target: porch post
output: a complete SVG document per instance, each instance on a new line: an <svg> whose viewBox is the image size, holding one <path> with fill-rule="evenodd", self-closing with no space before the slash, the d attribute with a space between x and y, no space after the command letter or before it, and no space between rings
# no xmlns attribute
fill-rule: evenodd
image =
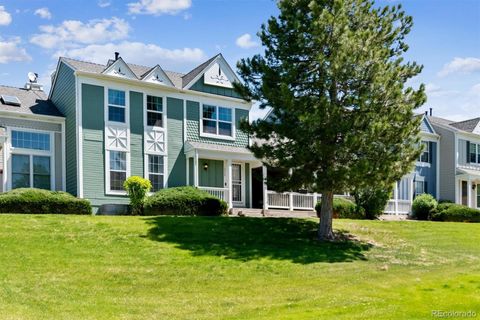
<svg viewBox="0 0 480 320"><path fill-rule="evenodd" d="M263 208L264 210L268 210L268 197L266 180L267 178L267 168L266 166L262 166L262 174L263 192Z"/></svg>
<svg viewBox="0 0 480 320"><path fill-rule="evenodd" d="M394 214L397 215L398 215L398 182L395 183L394 192Z"/></svg>
<svg viewBox="0 0 480 320"><path fill-rule="evenodd" d="M227 181L228 185L227 190L228 188L227 197L227 201L228 207L229 209L233 208L233 204L232 185L232 161L233 160L229 159L227 161Z"/></svg>
<svg viewBox="0 0 480 320"><path fill-rule="evenodd" d="M414 190L414 181L412 177L411 177L409 181L410 187L409 199L410 201L410 214L411 212L411 207L413 204Z"/></svg>
<svg viewBox="0 0 480 320"><path fill-rule="evenodd" d="M187 155L186 160L186 183L187 181L186 185L188 186L190 185L189 168L190 170L189 165L189 158Z"/></svg>
<svg viewBox="0 0 480 320"><path fill-rule="evenodd" d="M289 197L289 211L293 211L294 207L293 204L294 206L293 201L293 192L290 192L288 193Z"/></svg>
<svg viewBox="0 0 480 320"><path fill-rule="evenodd" d="M472 208L473 207L472 202L472 182L470 178L470 176L467 181L467 203L468 207Z"/></svg>
<svg viewBox="0 0 480 320"><path fill-rule="evenodd" d="M198 162L199 158L198 157L198 152L199 151L195 150L194 157L194 186L197 187L199 186L198 175Z"/></svg>

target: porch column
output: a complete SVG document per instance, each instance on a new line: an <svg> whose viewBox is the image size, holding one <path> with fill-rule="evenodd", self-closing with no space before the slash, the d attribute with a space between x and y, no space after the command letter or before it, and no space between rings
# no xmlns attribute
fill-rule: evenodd
<svg viewBox="0 0 480 320"><path fill-rule="evenodd" d="M468 207L472 208L473 207L472 200L472 182L470 178L468 178L467 183L467 203Z"/></svg>
<svg viewBox="0 0 480 320"><path fill-rule="evenodd" d="M409 182L410 190L409 194L410 208L410 212L411 214L411 209L413 204L414 192L415 192L414 185L414 180L411 176L411 178L409 178Z"/></svg>
<svg viewBox="0 0 480 320"><path fill-rule="evenodd" d="M264 210L268 210L268 197L266 180L267 178L267 168L266 166L262 166L262 174L263 192L263 208Z"/></svg>
<svg viewBox="0 0 480 320"><path fill-rule="evenodd" d="M195 150L194 157L194 186L197 187L199 186L198 175L199 177L198 168L198 152L199 151Z"/></svg>
<svg viewBox="0 0 480 320"><path fill-rule="evenodd" d="M233 204L232 183L232 161L233 160L229 159L227 161L227 190L228 188L227 197L227 201L228 207L229 209L233 208Z"/></svg>
<svg viewBox="0 0 480 320"><path fill-rule="evenodd" d="M395 215L398 215L398 182L395 183L394 192L394 211Z"/></svg>

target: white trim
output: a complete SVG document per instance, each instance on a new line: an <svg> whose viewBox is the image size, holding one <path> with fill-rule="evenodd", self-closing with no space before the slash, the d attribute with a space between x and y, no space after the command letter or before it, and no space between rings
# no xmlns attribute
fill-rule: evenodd
<svg viewBox="0 0 480 320"><path fill-rule="evenodd" d="M235 108L223 106L207 104L208 103L200 103L199 106L199 136L209 138L220 140L224 140L235 141L236 139L236 125L235 112ZM203 108L205 105L217 108L215 112L216 115L216 119L205 118L205 120L210 121L215 121L217 134L207 133L203 132ZM230 122L219 120L219 108L229 109L232 113L231 118L232 116L231 124L232 132L231 136L222 135L218 134L219 130L219 122L228 123Z"/></svg>
<svg viewBox="0 0 480 320"><path fill-rule="evenodd" d="M246 185L245 176L245 163L243 162L233 162L231 163L232 167L232 169L234 164L235 165L241 166L240 167L241 197L242 201L234 201L233 198L233 169L232 170L232 175L231 173L232 180L229 185L230 189L230 191L232 194L232 204L237 206L240 207L245 207L246 200L245 197L246 193L245 192L245 183Z"/></svg>
<svg viewBox="0 0 480 320"><path fill-rule="evenodd" d="M144 128L149 130L166 131L167 113L167 105L166 100L167 100L165 96L154 95L146 93L144 94L143 95L143 102L144 118L143 116L144 122ZM161 112L152 110L148 110L147 102L147 96L153 96L151 97L161 98L162 102L162 110ZM162 116L162 127L156 126L149 126L148 123L148 112L152 112L154 113L161 114Z"/></svg>
<svg viewBox="0 0 480 320"><path fill-rule="evenodd" d="M37 114L29 114L4 110L0 110L0 116L3 117L13 119L26 119L34 121L42 122L46 122L50 123L57 124L65 123L65 118L62 116L52 116Z"/></svg>
<svg viewBox="0 0 480 320"><path fill-rule="evenodd" d="M253 208L252 201L252 165L253 164L249 163L249 173L248 171L249 177L249 208Z"/></svg>
<svg viewBox="0 0 480 320"><path fill-rule="evenodd" d="M186 111L187 113L186 99L183 99L183 142L185 143L187 140L187 118Z"/></svg>
<svg viewBox="0 0 480 320"><path fill-rule="evenodd" d="M161 67L161 66L157 64L155 67L154 67L146 74L141 78L141 81L153 83L163 85L175 86L171 80L165 72ZM149 79L152 74L157 70L160 72L164 79L168 81L168 84L160 83L156 81L151 81L153 80Z"/></svg>
<svg viewBox="0 0 480 320"><path fill-rule="evenodd" d="M66 136L65 123L61 123L61 150L62 172L62 191L66 191Z"/></svg>
<svg viewBox="0 0 480 320"><path fill-rule="evenodd" d="M2 150L3 154L3 164L2 183L2 190L3 192L7 191L7 182L9 181L8 176L9 172L8 167L8 162L5 160L8 158L8 154L7 150L9 149L8 143L9 145L8 139L4 142Z"/></svg>
<svg viewBox="0 0 480 320"><path fill-rule="evenodd" d="M82 93L82 87L83 83L76 77L76 133L77 163L76 161L77 169L77 195L79 198L83 198L83 143L82 110L83 106Z"/></svg>
<svg viewBox="0 0 480 320"><path fill-rule="evenodd" d="M240 82L240 81L233 70L232 69L221 54L218 54L216 58L211 61L201 72L188 83L184 87L184 89L189 89L203 76L205 72L211 68L214 64L219 62L220 60L227 69L227 73L228 72L232 74L230 75L234 77L234 81L231 83L236 82Z"/></svg>
<svg viewBox="0 0 480 320"><path fill-rule="evenodd" d="M130 165L130 152L126 151L112 150L107 150L109 149L105 150L105 183L105 194L108 195L127 195L126 191L112 190L110 188L110 152L122 152L126 154L126 179L131 176Z"/></svg>
<svg viewBox="0 0 480 320"><path fill-rule="evenodd" d="M149 156L156 156L163 157L163 168L164 166L163 175L163 189L167 188L167 169L168 159L167 155L152 153L144 153L144 178L148 180L149 180L149 174L150 176L149 167ZM157 173L152 173L155 174Z"/></svg>
<svg viewBox="0 0 480 320"><path fill-rule="evenodd" d="M101 73L107 75L108 75L116 77L139 80L135 74L124 60L120 57L116 60ZM121 74L117 72L116 73L113 69L117 67L118 64L122 64L126 71Z"/></svg>
<svg viewBox="0 0 480 320"><path fill-rule="evenodd" d="M76 69L71 65L67 62L65 61L63 57L60 57L57 63L57 66L56 66L54 78L52 82L51 89L49 93L48 98L50 100L55 87L58 76L59 68L61 63L65 64L68 67L73 71L75 72Z"/></svg>
<svg viewBox="0 0 480 320"><path fill-rule="evenodd" d="M129 128L130 120L130 116L129 95L129 91L121 88L109 86L104 86L104 106L105 126L119 126L117 127L123 126ZM110 104L109 101L108 92L109 90L122 91L125 93L125 106ZM124 108L125 114L125 122L110 121L108 115L109 117L109 106L120 108Z"/></svg>

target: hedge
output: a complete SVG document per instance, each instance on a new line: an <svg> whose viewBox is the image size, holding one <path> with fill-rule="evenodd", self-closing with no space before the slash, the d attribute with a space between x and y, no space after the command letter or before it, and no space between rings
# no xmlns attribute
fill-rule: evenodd
<svg viewBox="0 0 480 320"><path fill-rule="evenodd" d="M429 220L431 215L436 209L438 204L436 200L432 195L428 194L423 194L416 196L412 204L412 216L419 220Z"/></svg>
<svg viewBox="0 0 480 320"><path fill-rule="evenodd" d="M480 210L472 208L458 204L450 203L440 203L437 207L431 214L431 219L435 221L465 222L480 222Z"/></svg>
<svg viewBox="0 0 480 320"><path fill-rule="evenodd" d="M350 200L345 198L335 197L333 200L333 218L354 219L364 219L365 217L363 208L357 206L354 202ZM316 204L315 209L318 214L316 215L320 217L321 204L321 200Z"/></svg>
<svg viewBox="0 0 480 320"><path fill-rule="evenodd" d="M79 199L66 192L43 190L44 189L26 188L21 188L0 194L0 213L16 213L27 214L31 213L38 214L92 214L92 209L89 201L84 199Z"/></svg>
<svg viewBox="0 0 480 320"><path fill-rule="evenodd" d="M182 187L169 188L161 190L146 199L144 205L144 215L174 215L197 216L215 216L226 215L228 207L226 202L209 194L209 193L190 186Z"/></svg>

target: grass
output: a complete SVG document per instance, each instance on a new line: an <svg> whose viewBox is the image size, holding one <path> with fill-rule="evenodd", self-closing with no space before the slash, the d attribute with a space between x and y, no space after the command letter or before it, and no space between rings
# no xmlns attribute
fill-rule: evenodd
<svg viewBox="0 0 480 320"><path fill-rule="evenodd" d="M432 310L455 311L475 311L478 317L480 309L480 224L417 222L395 222L336 220L334 226L352 240L341 243L318 243L315 239L316 220L178 217L111 217L32 215L0 215L0 318L7 319L340 319L430 319Z"/></svg>

